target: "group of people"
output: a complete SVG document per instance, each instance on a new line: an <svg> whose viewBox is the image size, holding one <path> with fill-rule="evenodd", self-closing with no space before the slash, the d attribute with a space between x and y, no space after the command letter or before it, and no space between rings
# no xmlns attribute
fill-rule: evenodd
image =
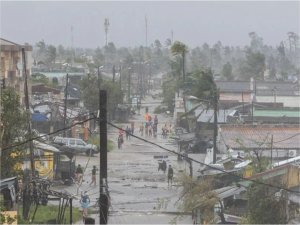
<svg viewBox="0 0 300 225"><path fill-rule="evenodd" d="M82 210L82 216L84 221L85 219L88 215L88 208L91 202L89 197L87 193L87 191L85 191L81 193L80 203ZM79 163L75 171L75 181L79 184L80 184L84 181L83 178L83 169ZM90 186L94 185L94 186L98 185L96 183L96 177L97 167L94 165L91 172L92 173L92 177L91 182L89 185Z"/></svg>
<svg viewBox="0 0 300 225"><path fill-rule="evenodd" d="M140 125L140 127L139 131L141 136L144 136L144 130L145 132L145 136L150 137L157 137L157 136L158 118L156 114L153 120L150 114L149 116L148 112L145 116L145 119L146 121Z"/></svg>
<svg viewBox="0 0 300 225"><path fill-rule="evenodd" d="M173 177L174 173L173 169L171 165L169 165L168 170L167 176L168 180L168 187L171 183L171 187L173 182ZM165 174L167 168L167 164L165 160L161 161L163 162L159 162L158 171L162 170Z"/></svg>
<svg viewBox="0 0 300 225"><path fill-rule="evenodd" d="M83 178L83 170L80 164L79 163L75 171L75 182L78 182L76 183L80 184L84 181ZM90 184L89 185L90 187L93 183L95 187L96 185L96 171L98 170L94 164L92 171L92 179Z"/></svg>
<svg viewBox="0 0 300 225"><path fill-rule="evenodd" d="M119 133L117 143L118 141L118 149L122 149L122 145L124 142L124 132L126 136L126 140L130 140L130 136L134 134L134 123L132 120L131 125L131 127L127 126L125 130L123 129L119 129Z"/></svg>

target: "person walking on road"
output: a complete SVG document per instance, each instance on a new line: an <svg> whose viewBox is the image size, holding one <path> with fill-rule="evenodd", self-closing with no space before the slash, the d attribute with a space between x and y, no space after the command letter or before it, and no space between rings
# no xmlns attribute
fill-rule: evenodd
<svg viewBox="0 0 300 225"><path fill-rule="evenodd" d="M131 129L130 130L129 126L127 126L125 131L126 133L126 140L129 140L130 139Z"/></svg>
<svg viewBox="0 0 300 225"><path fill-rule="evenodd" d="M143 122L140 127L140 131L139 129L141 136L143 136L144 132L144 127Z"/></svg>
<svg viewBox="0 0 300 225"><path fill-rule="evenodd" d="M96 173L97 169L96 166L93 166L92 173L92 182L90 183L90 187L93 183L95 187L96 185Z"/></svg>
<svg viewBox="0 0 300 225"><path fill-rule="evenodd" d="M134 134L134 121L132 121L131 124L131 134Z"/></svg>
<svg viewBox="0 0 300 225"><path fill-rule="evenodd" d="M75 173L75 178L78 183L81 183L83 179L83 172L82 168L80 164L78 164L78 168L77 166Z"/></svg>
<svg viewBox="0 0 300 225"><path fill-rule="evenodd" d="M173 169L171 165L169 165L168 172L167 177L168 175L168 186L169 186L170 182L172 187L173 175Z"/></svg>
<svg viewBox="0 0 300 225"><path fill-rule="evenodd" d="M87 193L87 191L85 191L83 195L82 193L81 196L80 202L82 209L82 213L83 221L85 221L85 218L89 217L88 216L88 208L90 203L90 199Z"/></svg>

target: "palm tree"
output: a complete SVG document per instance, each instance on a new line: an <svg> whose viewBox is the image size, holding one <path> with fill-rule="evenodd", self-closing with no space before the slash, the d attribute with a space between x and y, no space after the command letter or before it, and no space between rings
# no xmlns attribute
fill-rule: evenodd
<svg viewBox="0 0 300 225"><path fill-rule="evenodd" d="M175 41L173 45L171 47L171 51L173 55L180 55L182 59L182 70L183 84L185 81L185 56L188 50L187 46L183 43L178 41ZM186 106L185 95L183 92L183 100L185 113L185 115L187 111ZM187 117L188 116L185 116L186 126L188 132L190 131L188 122ZM178 94L179 96L179 91Z"/></svg>
<svg viewBox="0 0 300 225"><path fill-rule="evenodd" d="M182 69L183 81L185 81L185 56L188 51L188 47L183 43L178 41L175 41L173 45L171 47L171 51L173 55L181 55L182 59Z"/></svg>

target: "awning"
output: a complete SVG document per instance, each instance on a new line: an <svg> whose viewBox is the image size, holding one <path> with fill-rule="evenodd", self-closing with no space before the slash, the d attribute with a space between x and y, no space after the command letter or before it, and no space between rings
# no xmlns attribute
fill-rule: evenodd
<svg viewBox="0 0 300 225"><path fill-rule="evenodd" d="M0 182L0 190L2 190L6 188L10 188L10 187L15 185L16 179L16 177L10 177L12 178L1 179Z"/></svg>
<svg viewBox="0 0 300 225"><path fill-rule="evenodd" d="M246 188L242 187L233 186L230 186L226 187L214 190L214 192L216 192L219 198L222 199L238 194L239 194L244 191L246 191Z"/></svg>
<svg viewBox="0 0 300 225"><path fill-rule="evenodd" d="M57 153L61 151L59 149L55 147L41 142L34 140L33 139L33 143L35 148L43 151L47 151Z"/></svg>

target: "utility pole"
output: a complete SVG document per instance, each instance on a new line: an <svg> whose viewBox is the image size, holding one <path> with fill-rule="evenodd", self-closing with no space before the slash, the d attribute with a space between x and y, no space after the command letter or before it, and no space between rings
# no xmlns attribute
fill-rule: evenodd
<svg viewBox="0 0 300 225"><path fill-rule="evenodd" d="M145 34L146 42L146 47L148 47L148 23L147 16L145 16L145 30L146 34L145 32L146 36Z"/></svg>
<svg viewBox="0 0 300 225"><path fill-rule="evenodd" d="M25 49L26 48L22 48L22 52L23 68L24 73L25 77L24 89L25 97L25 102L28 119L28 127L29 139L31 139L32 134L31 115L30 117L29 101L28 84L28 80L26 64ZM29 142L30 153L30 157L32 178L34 177L34 173L35 169L34 162L33 143L33 141L31 140Z"/></svg>
<svg viewBox="0 0 300 225"><path fill-rule="evenodd" d="M131 71L132 73L131 68L128 68L129 73L128 76L128 97L127 95L128 99L128 103L130 103L131 88Z"/></svg>
<svg viewBox="0 0 300 225"><path fill-rule="evenodd" d="M68 85L69 79L68 75L69 76L67 72L66 79L65 94L64 109L64 134L63 132L65 138L66 136L67 130L65 128L66 128L67 112L67 105L68 89Z"/></svg>
<svg viewBox="0 0 300 225"><path fill-rule="evenodd" d="M272 133L271 140L271 165L272 167L272 162L273 158L272 160L273 150L273 135Z"/></svg>
<svg viewBox="0 0 300 225"><path fill-rule="evenodd" d="M98 88L100 91L100 77L101 79L100 74L100 68L98 65L97 69L98 83Z"/></svg>
<svg viewBox="0 0 300 225"><path fill-rule="evenodd" d="M213 103L214 111L214 128L213 145L213 163L216 163L217 144L218 127L217 111L218 109L218 93L216 87L214 89Z"/></svg>
<svg viewBox="0 0 300 225"><path fill-rule="evenodd" d="M31 172L31 176L29 173L29 180L28 177L25 177L25 182L23 193L23 217L28 220L31 201L31 191L29 185L30 181L31 182L35 175L34 155L33 146L33 141L31 140L32 134L31 119L29 105L29 101L28 84L28 80L26 64L25 48L22 48L22 52L23 70L25 77L24 85L25 101L27 116L28 122L28 126L29 142L30 158Z"/></svg>
<svg viewBox="0 0 300 225"><path fill-rule="evenodd" d="M120 64L119 69L119 80L120 90L122 90L121 77L122 67Z"/></svg>
<svg viewBox="0 0 300 225"><path fill-rule="evenodd" d="M107 42L107 37L109 25L110 25L108 17L107 19L106 17L104 22L105 34L105 42L106 46L105 44L106 47L108 43Z"/></svg>
<svg viewBox="0 0 300 225"><path fill-rule="evenodd" d="M73 31L73 26L71 26L71 44L72 58L72 65L74 65L75 52L74 48L74 44Z"/></svg>
<svg viewBox="0 0 300 225"><path fill-rule="evenodd" d="M99 119L100 133L100 183L100 213L99 217L100 221L100 224L107 224L108 214L108 203L107 178L107 92L104 90L99 90L99 103L100 115Z"/></svg>
<svg viewBox="0 0 300 225"><path fill-rule="evenodd" d="M115 81L115 71L116 73L115 69L115 65L114 64L112 70L113 80L113 84Z"/></svg>

